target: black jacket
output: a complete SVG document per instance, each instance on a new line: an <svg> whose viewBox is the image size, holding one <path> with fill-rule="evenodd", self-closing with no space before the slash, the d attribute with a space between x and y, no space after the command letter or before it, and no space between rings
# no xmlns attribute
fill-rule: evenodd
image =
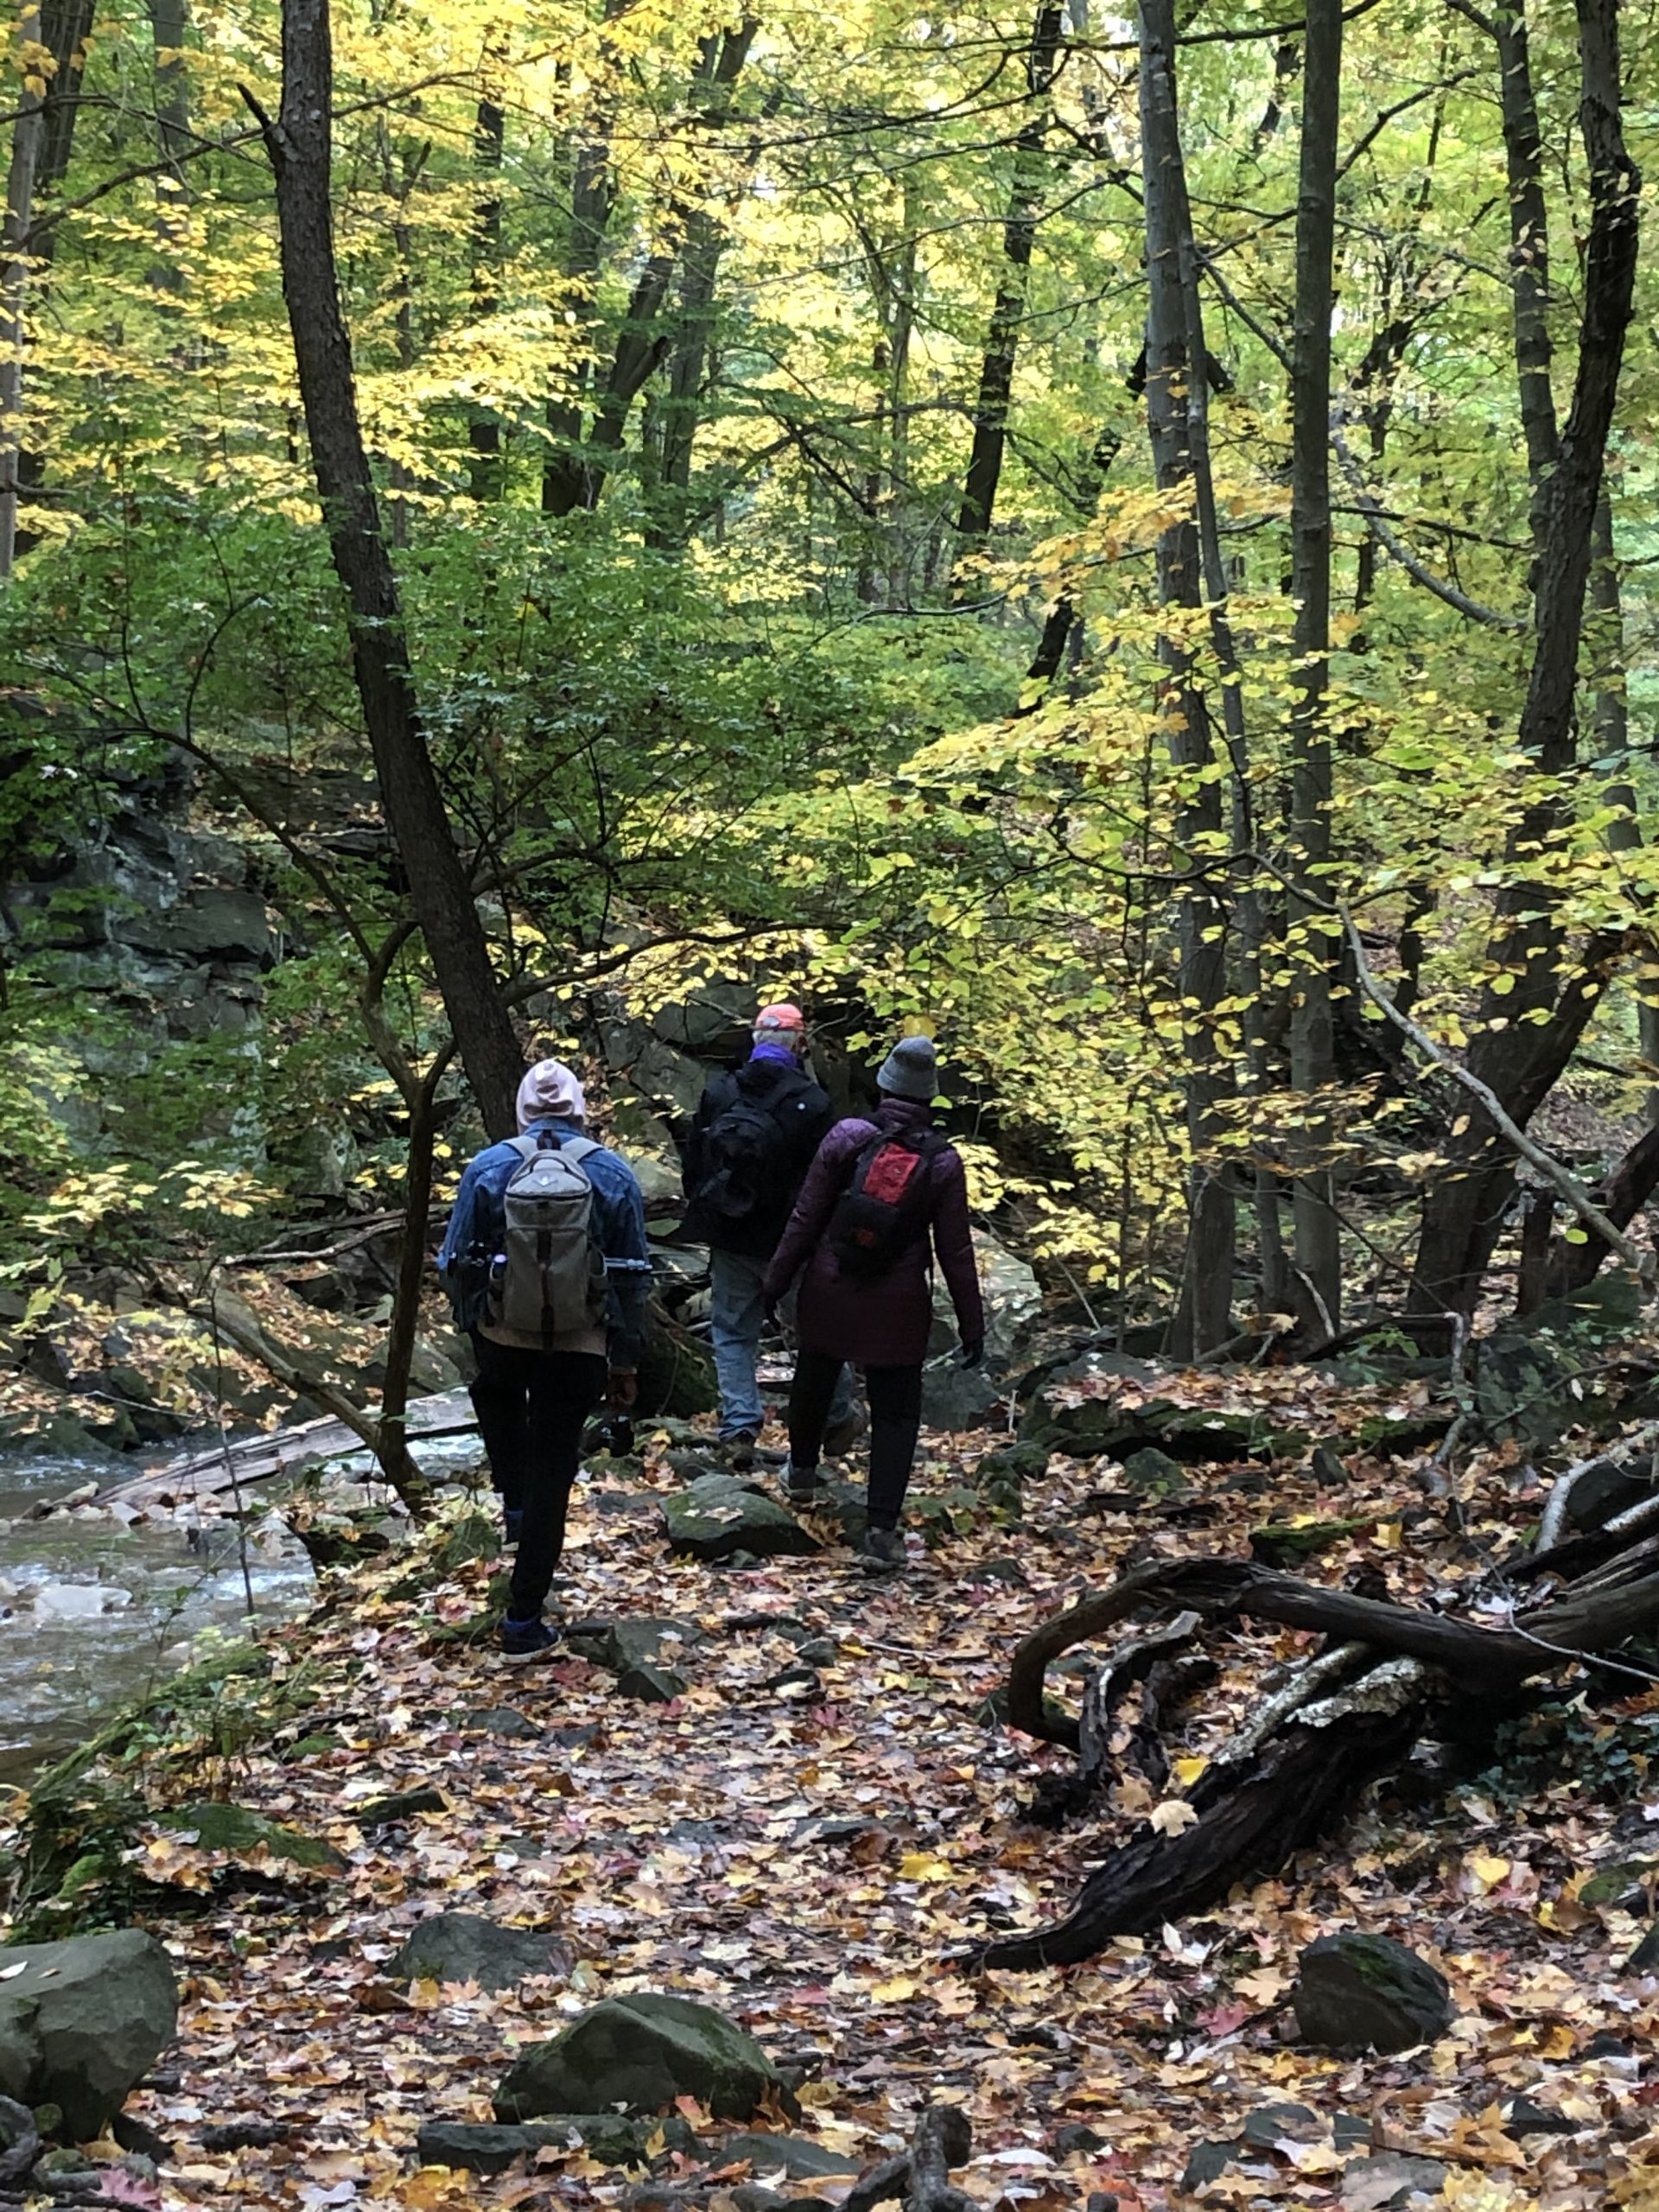
<svg viewBox="0 0 1659 2212"><path fill-rule="evenodd" d="M808 1169L834 1118L828 1094L801 1069L791 1070L775 1059L753 1059L712 1079L705 1089L683 1149L683 1186L688 1200L683 1233L719 1249L760 1259L769 1259L781 1235ZM712 1124L739 1099L772 1113L783 1134L785 1169L774 1203L762 1214L740 1225L710 1217L699 1209L698 1193L709 1172L704 1141Z"/></svg>

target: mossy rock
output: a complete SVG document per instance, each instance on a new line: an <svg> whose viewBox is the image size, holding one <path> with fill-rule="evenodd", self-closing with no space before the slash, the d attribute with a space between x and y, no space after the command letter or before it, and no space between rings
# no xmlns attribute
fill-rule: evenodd
<svg viewBox="0 0 1659 2212"><path fill-rule="evenodd" d="M692 2096L720 2117L747 2121L771 2099L796 2114L798 2103L757 2042L714 2007L674 1994L643 1993L606 1999L588 2009L556 2038L524 2050L504 2079L494 2100L498 2119L509 2121L537 2118L550 2113L622 2108L630 2113L652 2113L672 2106L680 2096Z"/></svg>
<svg viewBox="0 0 1659 2212"><path fill-rule="evenodd" d="M1318 1939L1301 1952L1292 2002L1303 2039L1317 2046L1342 2053L1373 2050L1389 2055L1439 2039L1451 2025L1452 2012L1447 1984L1437 1970L1409 1948L1384 1936L1351 1930Z"/></svg>
<svg viewBox="0 0 1659 2212"><path fill-rule="evenodd" d="M308 1871L338 1876L347 1872L347 1862L334 1847L323 1840L283 1827L247 1808L232 1804L207 1802L169 1809L156 1815L157 1825L175 1834L194 1834L199 1847L245 1859L257 1853L262 1847L272 1857Z"/></svg>
<svg viewBox="0 0 1659 2212"><path fill-rule="evenodd" d="M1361 1531L1375 1526L1374 1521L1364 1518L1264 1524L1249 1532L1252 1557L1274 1568L1292 1568L1320 1556Z"/></svg>

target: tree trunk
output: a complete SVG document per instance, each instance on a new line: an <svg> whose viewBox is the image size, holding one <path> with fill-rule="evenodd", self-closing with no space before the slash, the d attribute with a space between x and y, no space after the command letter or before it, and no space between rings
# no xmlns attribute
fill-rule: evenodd
<svg viewBox="0 0 1659 2212"><path fill-rule="evenodd" d="M159 150L165 167L156 180L157 263L152 278L158 289L175 290L181 287L183 276L177 260L184 243L187 190L185 162L189 140L189 86L183 54L188 23L187 0L148 0L155 52L154 75Z"/></svg>
<svg viewBox="0 0 1659 2212"><path fill-rule="evenodd" d="M1554 887L1535 873L1538 857L1552 849L1562 820L1560 786L1578 770L1573 709L1594 521L1631 305L1638 248L1640 178L1624 146L1616 0L1579 0L1582 96L1580 112L1592 198L1573 400L1550 477L1536 575L1535 649L1518 739L1539 777L1560 780L1523 810L1510 834L1487 958L1498 988L1487 986L1466 1063L1523 1128L1565 1068L1594 1013L1623 946L1619 931L1596 931L1569 967ZM1477 1107L1426 1207L1408 1308L1421 1321L1471 1311L1514 1186L1514 1163L1486 1116Z"/></svg>
<svg viewBox="0 0 1659 2212"><path fill-rule="evenodd" d="M475 322L485 323L499 313L502 255L502 175L505 156L505 111L498 77L503 60L499 33L486 35L484 71L486 81L475 107L473 153L478 194L473 213L474 261L472 314ZM473 459L468 471L470 496L480 501L499 499L504 488L499 416L493 408L474 406L468 426L468 440Z"/></svg>
<svg viewBox="0 0 1659 2212"><path fill-rule="evenodd" d="M54 61L43 103L34 197L35 211L64 179L72 155L86 46L92 24L92 0L48 0L40 10L41 37ZM59 235L56 226L37 231L29 239L29 291L34 313L38 315L44 302ZM27 416L21 408L16 427L19 448L15 464L20 506L38 497L45 478L45 455L24 444ZM18 513L13 534L14 556L27 551L37 540ZM18 362L20 401L22 361Z"/></svg>
<svg viewBox="0 0 1659 2212"><path fill-rule="evenodd" d="M486 1127L495 1137L511 1133L523 1058L499 995L487 945L421 729L395 575L381 525L359 416L351 347L340 303L330 202L332 56L328 0L283 0L283 91L278 119L261 118L276 176L283 281L316 481L334 563L348 599L353 665L384 806L409 880L410 895L465 1070Z"/></svg>
<svg viewBox="0 0 1659 2212"><path fill-rule="evenodd" d="M958 552L969 552L982 544L990 531L1003 461L1015 365L1029 290L1029 275L1039 215L1040 171L1048 129L1047 99L1056 72L1065 26L1065 8L1039 0L1026 60L1027 89L1032 111L1014 142L1014 165L1003 231L1001 271L993 306L973 416L973 437L957 521Z"/></svg>
<svg viewBox="0 0 1659 2212"><path fill-rule="evenodd" d="M1334 1133L1324 1095L1334 1080L1332 984L1338 958L1337 941L1325 932L1333 785L1327 706L1332 549L1329 463L1334 229L1343 28L1342 0L1310 0L1306 32L1291 388L1293 406L1292 569L1296 667L1291 733L1292 797L1289 844L1293 874L1311 897L1290 896L1287 917L1298 968L1290 1020L1290 1083L1300 1097L1293 1199L1295 1262L1291 1292L1304 1339L1325 1341L1340 1331L1341 1249L1330 1155Z"/></svg>
<svg viewBox="0 0 1659 2212"><path fill-rule="evenodd" d="M16 559L28 306L31 269L29 232L33 219L44 136L44 84L34 90L26 80L20 89L8 169L4 213L0 224L0 581L10 575ZM41 43L41 22L38 8L25 11L18 26L24 43Z"/></svg>
<svg viewBox="0 0 1659 2212"><path fill-rule="evenodd" d="M1549 276L1548 212L1542 181L1542 143L1533 85L1524 0L1502 0L1491 23L1499 61L1501 111L1507 163L1511 243L1510 256L1514 338L1519 403L1531 488L1530 515L1535 558L1541 555L1548 514L1549 477L1557 458L1558 432L1551 379L1553 349L1548 327Z"/></svg>
<svg viewBox="0 0 1659 2212"><path fill-rule="evenodd" d="M1226 994L1224 912L1216 892L1202 878L1182 890L1179 914L1179 983L1185 1041L1185 1105L1190 1151L1189 1232L1179 1301L1169 1338L1173 1354L1185 1358L1211 1350L1228 1338L1235 1259L1236 1207L1231 1168L1217 1154L1222 1107L1230 1089L1227 1065L1213 1028L1214 1010ZM1186 268L1194 254L1175 92L1173 0L1141 0L1140 105L1144 161L1148 307L1146 391L1155 478L1160 490L1185 493L1195 480L1190 404L1192 378L1205 376L1205 354L1192 350ZM1207 703L1197 683L1190 651L1173 631L1160 645L1166 676L1162 708L1178 786L1176 840L1184 857L1214 854L1219 842L1223 817L1220 785L1211 775L1212 748ZM1194 522L1182 518L1160 535L1157 563L1160 605L1191 608L1201 605L1199 537Z"/></svg>
<svg viewBox="0 0 1659 2212"><path fill-rule="evenodd" d="M550 458L543 477L543 507L552 515L597 507L610 468L609 456L621 450L632 404L669 349L671 334L659 326L678 257L695 245L701 211L677 194L667 213L672 242L653 251L635 282L589 434L582 443L581 409L564 409L556 427L566 450ZM733 94L758 26L751 18L734 29L702 38L693 85L704 101L700 120L717 129L729 118ZM608 162L608 116L604 137L578 156L577 196L587 195L587 207L573 228L573 251L582 271L591 282L603 236L598 177L582 175L584 160L592 162L601 143ZM711 302L718 247L707 273ZM607 219L610 202L607 189L601 206Z"/></svg>

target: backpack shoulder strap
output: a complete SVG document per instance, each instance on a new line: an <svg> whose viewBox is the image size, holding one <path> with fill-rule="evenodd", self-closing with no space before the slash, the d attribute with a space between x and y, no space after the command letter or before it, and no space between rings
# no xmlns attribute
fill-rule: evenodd
<svg viewBox="0 0 1659 2212"><path fill-rule="evenodd" d="M563 1141L558 1147L562 1153L578 1166L587 1158L602 1150L603 1147L594 1140L582 1136L575 1136Z"/></svg>
<svg viewBox="0 0 1659 2212"><path fill-rule="evenodd" d="M532 1157L540 1147L540 1138L533 1133L527 1133L502 1141L518 1154L521 1161L526 1161Z"/></svg>

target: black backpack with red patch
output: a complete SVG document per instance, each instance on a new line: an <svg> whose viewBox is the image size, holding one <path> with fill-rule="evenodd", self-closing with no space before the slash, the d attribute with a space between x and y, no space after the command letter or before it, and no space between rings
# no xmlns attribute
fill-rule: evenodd
<svg viewBox="0 0 1659 2212"><path fill-rule="evenodd" d="M887 1273L927 1227L932 1159L947 1147L948 1140L937 1130L925 1128L876 1135L858 1152L849 1186L839 1200L827 1230L827 1242L843 1274L870 1280Z"/></svg>

